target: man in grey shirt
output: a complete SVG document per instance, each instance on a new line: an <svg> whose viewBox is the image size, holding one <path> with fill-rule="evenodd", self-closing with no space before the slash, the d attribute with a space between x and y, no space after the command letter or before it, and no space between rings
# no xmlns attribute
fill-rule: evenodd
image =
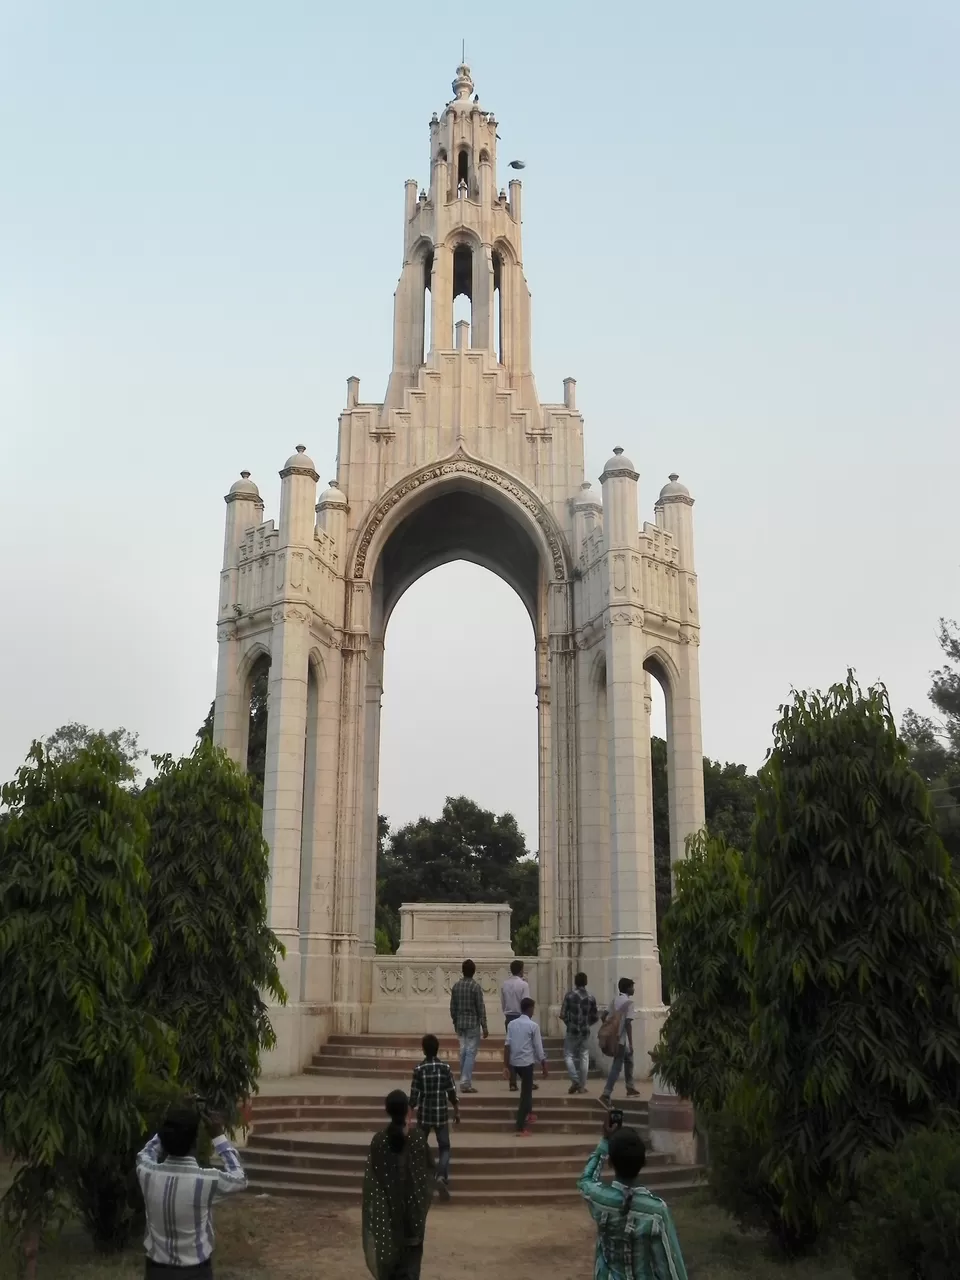
<svg viewBox="0 0 960 1280"><path fill-rule="evenodd" d="M521 1016L521 1002L530 996L529 986L523 976L523 961L515 958L510 965L511 976L501 985L501 1001L505 1022L505 1031L509 1031L510 1023ZM518 1090L516 1073L511 1066L509 1085L511 1091Z"/></svg>

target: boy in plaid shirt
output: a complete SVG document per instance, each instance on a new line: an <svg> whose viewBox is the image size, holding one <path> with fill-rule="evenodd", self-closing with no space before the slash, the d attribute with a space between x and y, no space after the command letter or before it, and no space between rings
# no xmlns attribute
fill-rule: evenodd
<svg viewBox="0 0 960 1280"><path fill-rule="evenodd" d="M459 1100L449 1064L439 1060L439 1042L436 1036L429 1033L422 1038L424 1061L414 1067L409 1098L411 1109L416 1111L418 1124L428 1137L431 1130L436 1132L439 1154L439 1167L436 1181L438 1190L444 1199L449 1199L449 1165L450 1161L449 1106L453 1108L454 1124L460 1124Z"/></svg>

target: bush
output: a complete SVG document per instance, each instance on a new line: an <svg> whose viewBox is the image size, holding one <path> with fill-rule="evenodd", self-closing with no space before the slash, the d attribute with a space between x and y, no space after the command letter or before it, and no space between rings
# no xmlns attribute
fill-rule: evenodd
<svg viewBox="0 0 960 1280"><path fill-rule="evenodd" d="M701 1119L722 1110L742 1075L749 1034L748 972L741 945L747 884L740 854L727 846L722 838L700 834L688 840L687 858L676 867L676 894L663 922L663 951L664 973L671 991L670 1009L652 1056L655 1073L679 1094L691 1100Z"/></svg>
<svg viewBox="0 0 960 1280"><path fill-rule="evenodd" d="M752 1025L746 1084L737 1112L766 1148L762 1169L782 1196L782 1214L796 1240L813 1242L837 1209L854 1195L861 1166L874 1149L892 1149L910 1130L930 1125L938 1113L960 1110L960 892L934 826L928 794L897 735L883 687L861 691L851 676L825 693L797 693L782 711L771 753L759 776L758 815L746 868L750 880L745 941L751 967Z"/></svg>
<svg viewBox="0 0 960 1280"><path fill-rule="evenodd" d="M264 996L285 1002L276 961L283 948L266 923L269 851L262 835L262 813L252 798L250 778L218 748L204 740L185 759L153 758L159 772L142 797L151 830L145 858L150 877L147 911L152 954L141 991L140 1001L175 1032L181 1083L223 1116L228 1128L238 1125L242 1101L255 1091L261 1052L276 1043Z"/></svg>
<svg viewBox="0 0 960 1280"><path fill-rule="evenodd" d="M874 1154L864 1166L845 1248L856 1280L955 1280L960 1274L960 1134L926 1130L912 1133L893 1151Z"/></svg>
<svg viewBox="0 0 960 1280"><path fill-rule="evenodd" d="M135 1139L138 1126L137 1092L149 1072L170 1061L168 1040L156 1021L133 998L149 957L143 855L147 832L137 801L123 785L129 778L128 765L105 738L98 738L72 756L54 760L36 743L15 781L2 787L2 799L11 811L0 831L0 1144L21 1166L4 1202L7 1218L22 1230L25 1253L33 1255L39 1232L62 1191L105 1150L122 1150Z"/></svg>

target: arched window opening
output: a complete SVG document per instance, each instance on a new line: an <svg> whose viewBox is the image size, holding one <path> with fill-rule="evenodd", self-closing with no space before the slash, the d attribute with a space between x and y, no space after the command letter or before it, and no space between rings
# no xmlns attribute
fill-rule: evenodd
<svg viewBox="0 0 960 1280"><path fill-rule="evenodd" d="M453 257L453 313L454 325L464 319L472 326L473 256L471 247L465 243L456 246Z"/></svg>
<svg viewBox="0 0 960 1280"><path fill-rule="evenodd" d="M514 591L497 575L473 563L456 560L429 571L406 590L391 615L385 632L378 812L388 820L390 836L424 815L433 823L442 816L448 796L460 813L466 808L461 798L495 814L512 813L524 838L528 857L513 864L496 901L508 901L512 907L511 932L517 955L537 955L536 922L539 900L536 854L539 842L538 712L535 691L535 646L529 614ZM408 901L487 901L480 886L461 870L459 850L433 866L441 868L438 878L414 887L403 885ZM378 885L377 923L391 931L401 899L389 897L399 878L394 875ZM478 844L471 866L487 859L486 851ZM417 725L417 750L411 753L411 724Z"/></svg>
<svg viewBox="0 0 960 1280"><path fill-rule="evenodd" d="M469 151L465 148L461 148L458 154L457 181L458 198L466 198L469 192Z"/></svg>
<svg viewBox="0 0 960 1280"><path fill-rule="evenodd" d="M662 935L662 923L672 898L671 823L671 770L669 766L668 720L664 674L657 664L651 663L647 667L647 693L650 710L650 747L653 844L656 897L656 925L658 940ZM664 979L663 998L665 1003L669 1003L669 990Z"/></svg>
<svg viewBox="0 0 960 1280"><path fill-rule="evenodd" d="M251 668L247 680L247 694L248 718L245 750L243 756L245 770L251 776L253 797L262 806L267 738L269 674L271 662L269 654L261 654Z"/></svg>
<svg viewBox="0 0 960 1280"><path fill-rule="evenodd" d="M438 161L445 162L447 161L447 153L445 148L441 147L438 151L437 157Z"/></svg>
<svg viewBox="0 0 960 1280"><path fill-rule="evenodd" d="M489 163L490 159L489 153L486 149L482 149L480 153L480 163Z"/></svg>
<svg viewBox="0 0 960 1280"><path fill-rule="evenodd" d="M502 291L503 275L503 260L500 252L494 251L493 256L493 272L494 294L493 305L494 317L494 351L498 363L504 364Z"/></svg>
<svg viewBox="0 0 960 1280"><path fill-rule="evenodd" d="M423 337L421 353L421 364L425 363L427 357L431 349L432 339L432 323L431 284L434 256L432 250L428 250L424 255L423 264Z"/></svg>

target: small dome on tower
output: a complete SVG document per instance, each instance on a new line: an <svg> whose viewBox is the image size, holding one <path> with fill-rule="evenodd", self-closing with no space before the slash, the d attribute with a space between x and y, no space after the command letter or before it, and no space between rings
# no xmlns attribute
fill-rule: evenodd
<svg viewBox="0 0 960 1280"><path fill-rule="evenodd" d="M306 453L306 447L301 444L296 446L296 450L294 454L289 457L284 465L284 470L295 468L309 470L315 470L314 462Z"/></svg>
<svg viewBox="0 0 960 1280"><path fill-rule="evenodd" d="M679 477L677 473L671 473L669 477L669 483L664 486L661 491L659 496L661 501L671 498L690 498L690 493L687 487L679 482Z"/></svg>
<svg viewBox="0 0 960 1280"><path fill-rule="evenodd" d="M328 482L328 487L324 489L320 495L317 506L336 504L334 505L346 505L347 501L346 496L338 486L336 479L333 479Z"/></svg>
<svg viewBox="0 0 960 1280"><path fill-rule="evenodd" d="M635 471L636 469L632 461L624 453L622 447L616 447L613 452L613 456L607 461L604 467L604 472L620 470L626 470Z"/></svg>
<svg viewBox="0 0 960 1280"><path fill-rule="evenodd" d="M243 470L240 474L240 479L234 482L230 487L229 494L259 499L260 495L257 485L250 478L251 473Z"/></svg>

